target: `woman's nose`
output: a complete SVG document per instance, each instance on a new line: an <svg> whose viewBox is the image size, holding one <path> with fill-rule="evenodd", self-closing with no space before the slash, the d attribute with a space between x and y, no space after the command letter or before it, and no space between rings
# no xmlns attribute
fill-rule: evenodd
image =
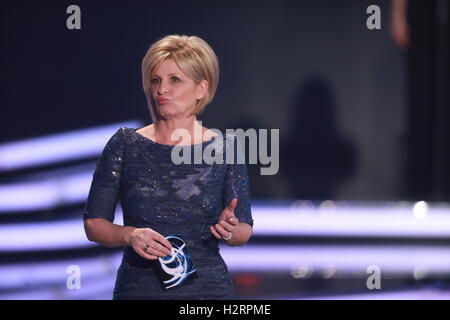
<svg viewBox="0 0 450 320"><path fill-rule="evenodd" d="M167 93L167 89L164 88L166 87L160 87L158 90L158 94L162 95L163 94Z"/></svg>
<svg viewBox="0 0 450 320"><path fill-rule="evenodd" d="M168 89L167 91L166 84L163 82L162 81L158 89L158 94L163 95L161 94L167 93Z"/></svg>

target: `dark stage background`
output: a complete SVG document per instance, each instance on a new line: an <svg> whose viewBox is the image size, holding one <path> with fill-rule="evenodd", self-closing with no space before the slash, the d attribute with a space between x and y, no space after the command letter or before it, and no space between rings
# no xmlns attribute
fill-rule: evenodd
<svg viewBox="0 0 450 320"><path fill-rule="evenodd" d="M1 6L0 73L2 116L1 140L6 141L135 119L147 124L150 120L141 86L140 64L148 46L158 38L173 33L201 36L212 45L220 60L221 76L217 95L200 118L206 126L217 128L279 128L283 149L279 174L274 176L252 175L252 188L256 198L302 198L362 200L386 200L415 198L406 187L403 171L407 156L407 76L406 53L395 46L389 34L389 1L375 1L381 8L382 30L367 30L366 25L366 8L374 1L171 1L163 3L156 1L76 1L81 10L82 30L67 30L65 23L69 1L6 1ZM419 198L441 200L450 198L432 182ZM431 163L426 169L426 176L439 176L444 172L434 172Z"/></svg>
<svg viewBox="0 0 450 320"><path fill-rule="evenodd" d="M96 160L106 140L122 125L143 126L151 122L141 83L141 61L149 46L158 39L169 34L196 35L206 40L216 52L220 65L220 81L216 97L199 118L205 126L222 130L229 128L280 129L280 167L277 175L261 176L259 164L249 165L255 232L249 244L238 250L222 248L240 298L286 298L325 297L355 293L371 293L366 286L367 267L374 264L391 273L383 282L383 288L421 290L388 297L449 297L450 290L436 294L422 291L424 282L433 284L433 290L448 286L450 265L448 243L450 236L450 133L448 23L448 0L411 0L408 14L411 40L409 48L399 49L391 35L391 0L249 1L1 1L0 13L0 261L0 299L19 299L110 298L120 255L119 250L107 250L88 242L84 233L81 217ZM83 271L83 290L71 291L66 288L66 266L79 265ZM81 31L66 28L67 7L73 3L81 7ZM370 30L366 27L367 7L374 4L381 8L381 30ZM44 162L25 163L43 156ZM94 142L89 132L99 133ZM276 258L261 260L271 253Z"/></svg>

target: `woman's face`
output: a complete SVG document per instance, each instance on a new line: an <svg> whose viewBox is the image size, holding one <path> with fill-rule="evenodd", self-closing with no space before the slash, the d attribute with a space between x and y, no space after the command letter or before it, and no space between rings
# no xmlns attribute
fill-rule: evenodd
<svg viewBox="0 0 450 320"><path fill-rule="evenodd" d="M178 67L174 60L170 59L166 59L156 66L153 72L150 82L152 96L155 102L156 112L164 118L181 118L189 116L197 101L203 97L206 92L206 81L204 80L198 85L191 79L184 75Z"/></svg>

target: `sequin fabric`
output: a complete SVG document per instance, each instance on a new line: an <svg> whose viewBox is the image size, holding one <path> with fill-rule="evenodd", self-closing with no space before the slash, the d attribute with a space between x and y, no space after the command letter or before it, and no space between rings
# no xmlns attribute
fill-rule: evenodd
<svg viewBox="0 0 450 320"><path fill-rule="evenodd" d="M135 128L121 127L108 141L97 161L84 212L83 219L96 218L103 218L113 222L116 206L119 200L123 211L124 225L140 228L151 228L164 236L177 233L182 235L197 270L198 278L189 281L179 287L166 291L162 288L153 270L156 261L148 260L141 257L130 247L125 247L121 264L118 271L113 295L113 299L185 299L189 300L218 299L235 299L234 287L226 265L220 254L219 241L211 233L209 227L217 223L221 211L228 205L232 198L238 198L235 214L239 220L253 226L253 221L250 206L250 192L246 164L230 164L217 162L212 164L174 164L171 159L173 146L157 143L138 133ZM226 145L232 137L233 145L238 148L235 136L228 134L220 138L216 138L194 145L183 147L183 151L191 150L192 160L195 148L213 148L217 142L223 148L219 149L226 156Z"/></svg>

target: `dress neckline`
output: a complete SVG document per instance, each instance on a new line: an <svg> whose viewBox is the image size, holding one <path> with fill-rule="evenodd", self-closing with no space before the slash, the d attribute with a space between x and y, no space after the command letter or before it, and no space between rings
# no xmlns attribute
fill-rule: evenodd
<svg viewBox="0 0 450 320"><path fill-rule="evenodd" d="M158 145L167 148L172 148L178 145L171 145L159 143L137 132L137 130L142 129L140 128L127 128L136 135L140 137L141 139L154 145ZM213 141L214 140L216 136L215 136L210 139L199 143L187 145L180 145L180 147L190 147L198 145L203 145Z"/></svg>

